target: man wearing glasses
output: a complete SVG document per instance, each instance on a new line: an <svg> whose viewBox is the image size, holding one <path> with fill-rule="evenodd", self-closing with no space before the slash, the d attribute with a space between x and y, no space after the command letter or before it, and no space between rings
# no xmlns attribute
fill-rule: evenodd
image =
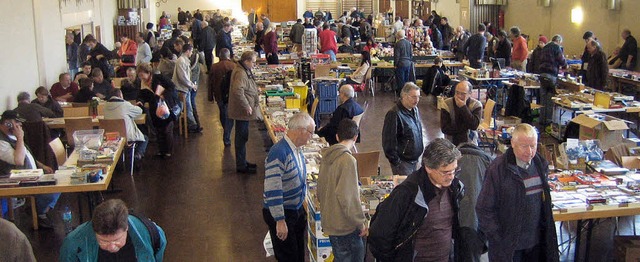
<svg viewBox="0 0 640 262"><path fill-rule="evenodd" d="M305 158L301 149L312 138L315 128L315 121L306 113L298 113L289 120L286 135L278 142L271 147L265 162L265 170L263 202L263 219L268 226L275 256L278 261L305 261L305 244L307 221L307 215L303 205L306 193L306 173Z"/></svg>
<svg viewBox="0 0 640 262"><path fill-rule="evenodd" d="M457 230L459 203L464 194L464 185L455 177L459 170L457 161L462 157L460 151L450 142L443 138L437 138L425 147L422 167L414 172L402 183L395 188L390 195L379 205L370 225L368 242L371 252L378 261L448 261L452 248L452 239Z"/></svg>
<svg viewBox="0 0 640 262"><path fill-rule="evenodd" d="M65 238L60 251L60 261L163 261L164 252L166 247L166 239L164 231L154 223L149 221L150 226L156 226L157 232L150 232L149 227L140 218L130 215L124 202L119 199L110 199L97 206L93 214L92 220L79 226ZM154 244L154 236L159 238Z"/></svg>
<svg viewBox="0 0 640 262"><path fill-rule="evenodd" d="M550 191L547 181L548 167L547 161L537 153L538 134L533 126L526 124L518 124L512 133L511 148L491 163L486 173L482 189L479 195L476 207L479 229L488 239L490 261L559 261L556 231L552 213Z"/></svg>
<svg viewBox="0 0 640 262"><path fill-rule="evenodd" d="M477 100L470 97L472 86L470 82L466 81L463 81L456 85L454 97L448 98L444 101L444 105L441 112L441 129L447 139L451 141L456 146L462 143L476 141L477 137L477 133L476 130L480 124L482 113L482 104Z"/></svg>

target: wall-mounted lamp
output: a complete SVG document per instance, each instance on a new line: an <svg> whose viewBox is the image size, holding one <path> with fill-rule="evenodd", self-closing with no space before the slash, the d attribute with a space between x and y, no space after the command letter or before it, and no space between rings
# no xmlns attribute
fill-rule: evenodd
<svg viewBox="0 0 640 262"><path fill-rule="evenodd" d="M583 11L581 7L576 7L571 10L571 22L575 24L581 24L583 21Z"/></svg>
<svg viewBox="0 0 640 262"><path fill-rule="evenodd" d="M552 0L539 0L538 2L540 6L546 7L550 7L551 1Z"/></svg>
<svg viewBox="0 0 640 262"><path fill-rule="evenodd" d="M619 9L620 2L618 1L620 0L607 0L607 8L610 10L615 10Z"/></svg>

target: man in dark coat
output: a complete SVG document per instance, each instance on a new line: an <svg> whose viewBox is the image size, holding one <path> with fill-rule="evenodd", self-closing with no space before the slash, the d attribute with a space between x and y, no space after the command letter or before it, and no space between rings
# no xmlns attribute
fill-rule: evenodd
<svg viewBox="0 0 640 262"><path fill-rule="evenodd" d="M110 69L109 60L113 58L113 53L106 48L105 46L100 43L98 43L96 39L90 39L86 41L89 47L90 47L90 51L87 57L87 61L91 64L93 68L100 68L103 73L105 78L107 79L111 77Z"/></svg>
<svg viewBox="0 0 640 262"><path fill-rule="evenodd" d="M466 56L469 60L470 66L477 69L481 68L484 56L484 52L487 44L487 40L484 35L486 28L485 24L478 24L478 32L470 37L466 42L462 48Z"/></svg>
<svg viewBox="0 0 640 262"><path fill-rule="evenodd" d="M200 50L203 50L205 56L205 60L207 69L209 71L213 62L213 51L216 45L216 33L213 28L209 27L207 21L201 23L202 32L200 38L200 45L199 43Z"/></svg>
<svg viewBox="0 0 640 262"><path fill-rule="evenodd" d="M603 90L607 85L607 81L609 69L608 67L606 55L603 51L601 46L598 42L594 40L590 40L587 44L587 49L590 56L588 62L588 66L586 76L587 84L588 86L599 90Z"/></svg>
<svg viewBox="0 0 640 262"><path fill-rule="evenodd" d="M559 261L557 237L551 206L550 188L547 181L548 169L548 163L541 155L537 153L538 135L534 127L528 124L518 124L512 133L511 148L491 163L486 173L482 188L478 198L476 209L480 231L487 237L489 246L489 261Z"/></svg>
<svg viewBox="0 0 640 262"><path fill-rule="evenodd" d="M231 57L233 60L233 47L230 34L232 29L232 27L230 23L225 23L222 29L218 34L217 39L216 37L217 43L215 47L216 52L216 56L220 56L220 50L223 48L227 48L230 52Z"/></svg>
<svg viewBox="0 0 640 262"><path fill-rule="evenodd" d="M630 29L624 29L621 35L625 41L620 51L619 56L622 61L621 68L629 70L633 70L635 68L637 59L637 42L635 38L631 34Z"/></svg>
<svg viewBox="0 0 640 262"><path fill-rule="evenodd" d="M339 124L341 120L347 118L352 120L355 116L363 114L364 112L361 106L355 101L353 99L355 93L353 87L350 85L344 85L340 87L339 94L339 98L341 102L341 105L337 107L332 116L329 123L316 132L320 137L324 137L330 145L338 143L336 136Z"/></svg>

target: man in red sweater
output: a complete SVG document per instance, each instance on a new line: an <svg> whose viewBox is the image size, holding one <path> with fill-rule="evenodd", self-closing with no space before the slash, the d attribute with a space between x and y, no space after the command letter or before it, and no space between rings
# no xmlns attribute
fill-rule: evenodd
<svg viewBox="0 0 640 262"><path fill-rule="evenodd" d="M71 77L69 73L63 73L59 75L59 82L52 85L50 92L52 98L59 102L74 102L74 96L78 93L79 89L78 85L74 82L71 81Z"/></svg>
<svg viewBox="0 0 640 262"><path fill-rule="evenodd" d="M512 56L511 67L517 70L521 71L525 71L527 60L528 55L528 51L527 42L521 34L520 29L515 26L510 29L511 39L513 43Z"/></svg>
<svg viewBox="0 0 640 262"><path fill-rule="evenodd" d="M329 54L332 62L336 62L336 55L334 55L338 52L337 47L336 35L335 32L329 29L329 25L325 23L323 26L323 31L319 33L320 43L321 47L320 51L324 54Z"/></svg>

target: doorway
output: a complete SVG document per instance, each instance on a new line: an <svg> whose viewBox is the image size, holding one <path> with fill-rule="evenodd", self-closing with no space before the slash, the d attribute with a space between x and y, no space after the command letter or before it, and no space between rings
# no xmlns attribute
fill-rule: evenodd
<svg viewBox="0 0 640 262"><path fill-rule="evenodd" d="M266 13L271 22L278 22L295 21L297 18L296 10L297 10L297 0L242 0L242 7L243 11L248 12L253 8L258 16Z"/></svg>

